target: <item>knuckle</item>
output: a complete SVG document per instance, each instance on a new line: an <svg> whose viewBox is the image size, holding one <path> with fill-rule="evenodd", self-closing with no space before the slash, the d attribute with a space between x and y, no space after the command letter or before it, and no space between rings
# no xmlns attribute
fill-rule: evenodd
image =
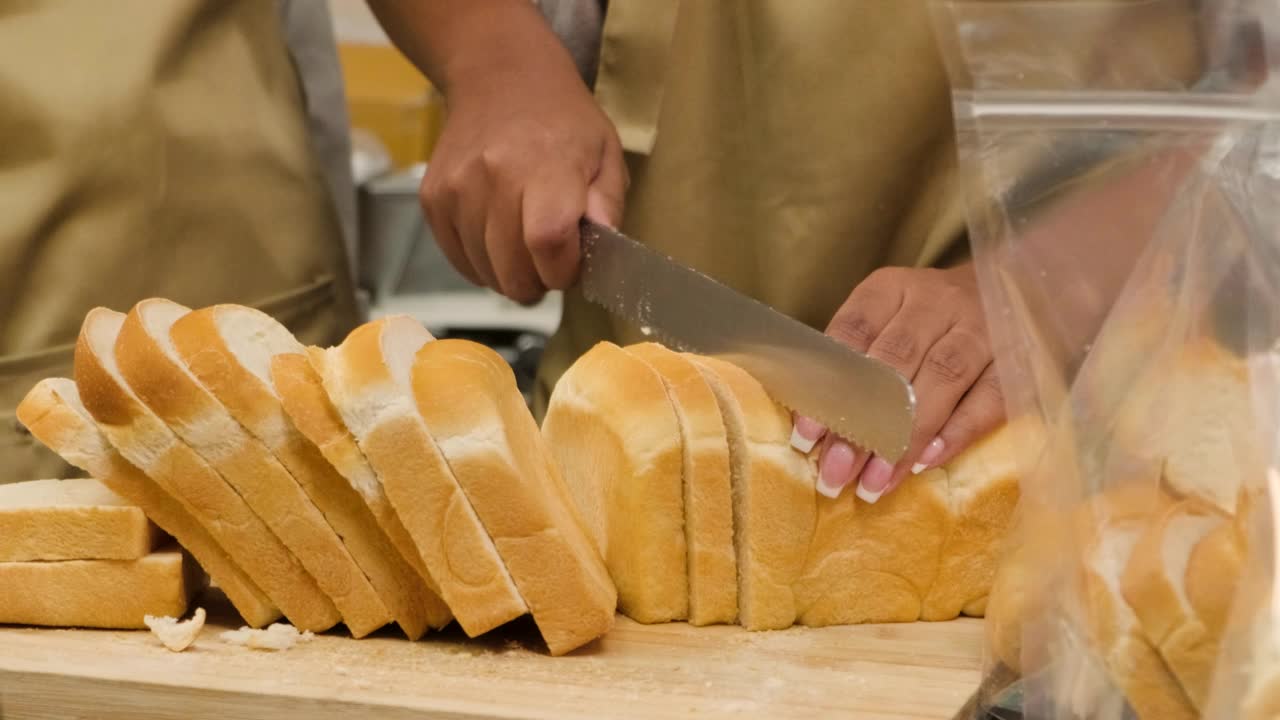
<svg viewBox="0 0 1280 720"><path fill-rule="evenodd" d="M930 351L924 361L926 370L947 385L958 385L973 380L975 361L972 348L958 342L941 341Z"/></svg>
<svg viewBox="0 0 1280 720"><path fill-rule="evenodd" d="M1001 409L1003 409L1004 390L996 372L989 372L980 377L976 385L991 397L992 401L1000 404Z"/></svg>
<svg viewBox="0 0 1280 720"><path fill-rule="evenodd" d="M426 174L420 187L419 196L421 202L425 208L432 209L444 200L446 192L446 188L439 173L429 173Z"/></svg>
<svg viewBox="0 0 1280 720"><path fill-rule="evenodd" d="M840 314L833 318L828 330L828 334L840 341L857 348L867 348L876 338L879 329L865 313L854 310Z"/></svg>
<svg viewBox="0 0 1280 720"><path fill-rule="evenodd" d="M439 186L442 196L447 197L451 197L455 196L467 185L468 169L465 165L445 169L439 177Z"/></svg>
<svg viewBox="0 0 1280 720"><path fill-rule="evenodd" d="M576 226L576 222L566 221L543 221L532 224L526 228L525 237L526 246L533 254L554 254L569 241Z"/></svg>
<svg viewBox="0 0 1280 720"><path fill-rule="evenodd" d="M898 365L910 364L918 356L919 342L915 335L905 333L889 332L878 338L873 349L875 354L891 364Z"/></svg>
<svg viewBox="0 0 1280 720"><path fill-rule="evenodd" d="M479 169L483 171L486 177L492 180L509 180L514 171L513 155L501 146L490 146L483 149L478 155L477 162Z"/></svg>

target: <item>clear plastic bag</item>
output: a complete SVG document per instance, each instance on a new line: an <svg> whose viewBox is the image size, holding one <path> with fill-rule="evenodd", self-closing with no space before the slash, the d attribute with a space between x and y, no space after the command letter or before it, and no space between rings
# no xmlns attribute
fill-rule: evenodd
<svg viewBox="0 0 1280 720"><path fill-rule="evenodd" d="M1262 449L1266 480L1264 486L1246 496L1241 525L1241 542L1247 549L1247 557L1223 642L1211 700L1204 716L1212 720L1264 720L1280 717L1280 234L1274 232L1259 244L1250 272L1255 289L1249 311L1249 363L1258 442ZM1274 228L1280 227L1280 128L1272 128L1262 141L1260 170L1243 189L1253 213Z"/></svg>
<svg viewBox="0 0 1280 720"><path fill-rule="evenodd" d="M1009 417L1039 419L1045 444L1022 449L1023 486L1018 528L988 604L988 677L1017 676L1012 688L991 686L981 701L994 716L1007 704L1033 718L1193 718L1222 702L1228 672L1248 672L1238 660L1219 664L1221 639L1247 633L1226 620L1239 573L1223 572L1220 558L1244 552L1245 510L1263 490L1267 417L1255 417L1252 391L1260 390L1246 363L1262 324L1249 310L1271 292L1280 222L1259 197L1276 171L1275 134L1280 112L1271 73L1280 68L1280 3L1149 0L1134 2L935 2L935 22L952 83L973 250Z"/></svg>

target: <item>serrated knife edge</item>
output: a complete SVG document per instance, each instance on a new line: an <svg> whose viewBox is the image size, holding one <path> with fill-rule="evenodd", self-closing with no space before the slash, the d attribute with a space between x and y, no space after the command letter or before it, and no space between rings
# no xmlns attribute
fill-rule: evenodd
<svg viewBox="0 0 1280 720"><path fill-rule="evenodd" d="M915 395L909 382L892 367L855 351L816 330L612 230L584 222L581 290L586 299L637 325L642 334L677 349L721 358L746 369L781 405L825 424L835 433L893 462L898 461L908 448L914 419Z"/></svg>

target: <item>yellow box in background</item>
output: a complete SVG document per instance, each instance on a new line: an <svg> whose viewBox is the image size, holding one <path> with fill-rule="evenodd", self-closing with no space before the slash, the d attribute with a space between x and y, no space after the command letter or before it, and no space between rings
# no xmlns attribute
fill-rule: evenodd
<svg viewBox="0 0 1280 720"><path fill-rule="evenodd" d="M344 76L348 109L352 126L372 133L385 145L396 168L403 168L429 159L443 123L445 111L443 98L423 75L393 47L383 45L339 43L339 54Z"/></svg>

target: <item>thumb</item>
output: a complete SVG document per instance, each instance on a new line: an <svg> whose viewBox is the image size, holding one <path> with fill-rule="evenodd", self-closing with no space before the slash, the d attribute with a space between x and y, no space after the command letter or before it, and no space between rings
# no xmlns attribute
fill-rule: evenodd
<svg viewBox="0 0 1280 720"><path fill-rule="evenodd" d="M620 225L623 213L626 191L629 184L629 176L621 147L616 136L607 141L602 151L600 168L588 188L585 212L587 218L592 221L615 229Z"/></svg>

